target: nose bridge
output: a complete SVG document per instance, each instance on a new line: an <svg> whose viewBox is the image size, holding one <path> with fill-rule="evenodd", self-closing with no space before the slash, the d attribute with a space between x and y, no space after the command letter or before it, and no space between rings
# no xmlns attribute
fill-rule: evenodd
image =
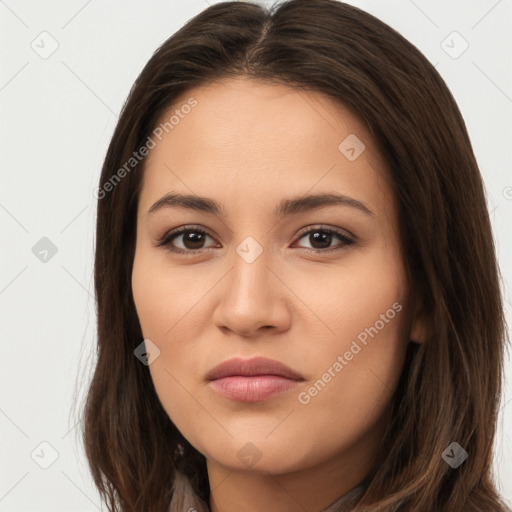
<svg viewBox="0 0 512 512"><path fill-rule="evenodd" d="M270 326L283 328L289 319L282 287L279 281L270 269L273 265L272 251L253 236L246 236L235 248L230 266L230 275L223 287L216 307L215 321L219 327L227 327L234 331L248 335L263 326Z"/></svg>
<svg viewBox="0 0 512 512"><path fill-rule="evenodd" d="M237 299L247 303L247 308L250 307L249 301L263 301L258 307L262 307L264 303L268 303L274 287L270 282L270 268L272 256L269 248L263 245L262 236L258 240L254 237L250 235L244 238L235 248L232 263L233 266L230 287Z"/></svg>

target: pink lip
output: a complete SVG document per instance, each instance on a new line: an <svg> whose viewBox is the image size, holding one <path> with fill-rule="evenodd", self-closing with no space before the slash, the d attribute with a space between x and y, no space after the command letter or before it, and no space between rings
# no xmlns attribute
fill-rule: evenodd
<svg viewBox="0 0 512 512"><path fill-rule="evenodd" d="M206 379L214 390L231 399L240 401L253 402L269 399L279 394L290 390L305 378L285 365L277 361L261 357L256 357L248 360L237 358L231 359L220 364L207 374Z"/></svg>

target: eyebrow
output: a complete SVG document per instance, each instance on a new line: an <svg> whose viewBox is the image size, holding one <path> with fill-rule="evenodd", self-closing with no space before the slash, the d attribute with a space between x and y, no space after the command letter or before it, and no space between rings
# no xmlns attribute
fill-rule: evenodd
<svg viewBox="0 0 512 512"><path fill-rule="evenodd" d="M295 197L284 199L278 204L274 211L275 217L282 217L290 215L334 205L348 206L357 209L370 216L374 217L376 215L363 203L355 199L341 194L325 193L302 195ZM154 203L148 211L148 214L170 207L182 208L209 213L222 217L226 217L226 213L220 204L214 200L210 198L193 195L174 193L168 193Z"/></svg>

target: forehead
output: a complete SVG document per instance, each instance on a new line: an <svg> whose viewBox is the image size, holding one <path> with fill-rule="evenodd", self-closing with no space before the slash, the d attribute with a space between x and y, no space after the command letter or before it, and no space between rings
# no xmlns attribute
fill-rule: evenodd
<svg viewBox="0 0 512 512"><path fill-rule="evenodd" d="M229 78L191 89L182 95L164 114L159 121L161 140L154 138L156 145L149 153L145 165L141 203L149 207L149 202L172 190L209 196L235 194L241 202L254 198L261 205L265 200L312 191L317 192L335 189L339 192L362 196L367 201L373 201L387 189L384 177L384 164L366 127L356 114L343 104L318 92L297 90L284 85L245 78Z"/></svg>

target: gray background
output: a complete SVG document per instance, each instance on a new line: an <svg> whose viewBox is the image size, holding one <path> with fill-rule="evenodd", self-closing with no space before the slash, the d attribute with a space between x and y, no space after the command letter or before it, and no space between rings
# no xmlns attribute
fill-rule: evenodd
<svg viewBox="0 0 512 512"><path fill-rule="evenodd" d="M156 48L186 21L212 3L205 0L173 1L143 1L55 0L37 3L12 0L0 0L0 145L1 149L0 222L3 246L0 270L0 300L2 345L0 395L1 460L0 477L0 512L29 511L100 511L99 499L91 481L75 425L92 367L95 326L92 272L95 212L94 189L97 185L102 161L122 105L135 78ZM384 20L416 45L437 68L455 96L466 122L486 185L504 284L508 322L511 318L510 293L506 284L511 278L512 232L509 227L512 211L511 141L512 83L511 43L512 0L436 1L417 0L349 1ZM512 364L508 353L506 367L508 382L504 391L495 454L495 467L499 488L512 506Z"/></svg>

